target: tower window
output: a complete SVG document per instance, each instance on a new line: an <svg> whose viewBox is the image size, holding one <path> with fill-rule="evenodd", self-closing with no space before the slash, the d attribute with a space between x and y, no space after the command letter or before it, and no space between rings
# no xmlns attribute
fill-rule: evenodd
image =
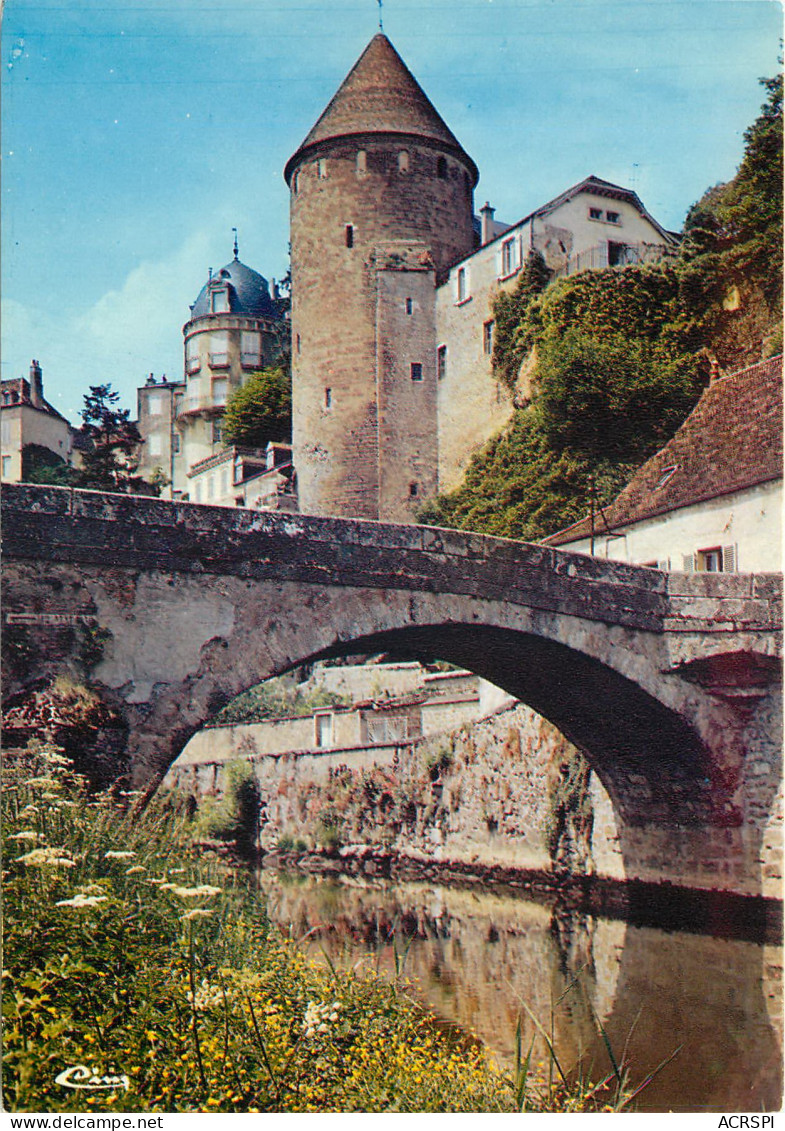
<svg viewBox="0 0 785 1131"><path fill-rule="evenodd" d="M414 382L421 382L423 379L422 363L411 363L410 371L411 373L411 380Z"/></svg>
<svg viewBox="0 0 785 1131"><path fill-rule="evenodd" d="M356 162L356 171L359 177L367 174L367 157L365 149L362 149L357 151Z"/></svg>
<svg viewBox="0 0 785 1131"><path fill-rule="evenodd" d="M447 358L447 345L440 345L437 350L437 379L442 380L446 376Z"/></svg>
<svg viewBox="0 0 785 1131"><path fill-rule="evenodd" d="M172 438L172 449L175 454L179 454L181 449L181 439L179 433L175 433Z"/></svg>
<svg viewBox="0 0 785 1131"><path fill-rule="evenodd" d="M353 225L349 224L345 226L345 242L347 248L352 248L354 244L354 229Z"/></svg>
<svg viewBox="0 0 785 1131"><path fill-rule="evenodd" d="M445 157L439 157L437 161L437 176L441 179L447 179L447 162Z"/></svg>
<svg viewBox="0 0 785 1131"><path fill-rule="evenodd" d="M409 154L407 150L401 150L398 154L398 172L405 173L409 172Z"/></svg>
<svg viewBox="0 0 785 1131"><path fill-rule="evenodd" d="M325 158L321 158L317 160L317 176L322 179L326 178L327 174L327 163Z"/></svg>
<svg viewBox="0 0 785 1131"><path fill-rule="evenodd" d="M222 288L211 293L211 312L216 313L229 312L230 308L229 300L228 289Z"/></svg>
<svg viewBox="0 0 785 1131"><path fill-rule="evenodd" d="M324 406L328 409L332 407L332 389L328 386L325 390L324 402Z"/></svg>
<svg viewBox="0 0 785 1131"><path fill-rule="evenodd" d="M292 190L295 195L298 193L299 183L299 170L296 170L293 176L292 183Z"/></svg>
<svg viewBox="0 0 785 1131"><path fill-rule="evenodd" d="M213 420L211 426L211 436L213 444L222 444L222 435L221 420Z"/></svg>
<svg viewBox="0 0 785 1131"><path fill-rule="evenodd" d="M301 352L301 338L299 332L296 336L296 350L298 354Z"/></svg>
<svg viewBox="0 0 785 1131"><path fill-rule="evenodd" d="M409 497L413 498L417 497L419 492L419 487L417 482L412 482L409 486Z"/></svg>
<svg viewBox="0 0 785 1131"><path fill-rule="evenodd" d="M407 315L413 315L413 301L411 297L407 297L405 301L405 310Z"/></svg>

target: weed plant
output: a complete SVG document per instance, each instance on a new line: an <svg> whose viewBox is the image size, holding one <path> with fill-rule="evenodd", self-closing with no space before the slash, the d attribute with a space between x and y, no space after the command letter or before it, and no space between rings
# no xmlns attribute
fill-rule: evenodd
<svg viewBox="0 0 785 1131"><path fill-rule="evenodd" d="M3 1001L5 1024L3 1094L6 1110L50 1112L106 1111L369 1112L416 1111L483 1112L609 1109L606 1091L551 1085L520 1068L512 1076L497 1068L483 1050L442 1031L402 990L372 973L342 972L318 964L270 926L243 872L190 848L187 821L171 809L149 807L141 813L134 795L91 794L56 746L38 743L5 761L3 807L5 958Z"/></svg>

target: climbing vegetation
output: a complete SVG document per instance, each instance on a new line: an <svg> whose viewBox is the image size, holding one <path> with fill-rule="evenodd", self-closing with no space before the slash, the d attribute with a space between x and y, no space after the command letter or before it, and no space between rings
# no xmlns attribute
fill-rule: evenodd
<svg viewBox="0 0 785 1131"><path fill-rule="evenodd" d="M602 506L611 501L639 465L666 443L693 408L714 364L729 372L782 350L782 77L762 80L767 96L760 115L745 134L745 156L733 181L710 189L688 212L678 254L660 263L587 271L548 283L548 270L539 253L530 254L514 290L497 294L494 305L495 344L492 361L495 378L517 396L517 404L507 428L473 456L460 487L425 504L417 521L537 541L573 523L588 511L591 499ZM530 396L524 401L516 388L521 367L529 359Z"/></svg>

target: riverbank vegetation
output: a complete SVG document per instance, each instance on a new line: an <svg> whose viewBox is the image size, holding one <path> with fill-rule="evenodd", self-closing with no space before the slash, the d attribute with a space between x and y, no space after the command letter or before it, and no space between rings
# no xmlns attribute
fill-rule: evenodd
<svg viewBox="0 0 785 1131"><path fill-rule="evenodd" d="M138 813L135 795L92 794L57 747L39 742L6 758L3 809L5 946L2 996L5 1025L3 1094L6 1111L211 1111L340 1112L415 1111L615 1110L627 1103L626 1081L619 1070L598 1086L563 1081L554 1057L539 1076L522 1048L516 1071L502 1072L476 1043L445 1031L399 987L359 972L342 973L313 961L267 923L259 898L242 871L194 852L185 818L165 806Z"/></svg>

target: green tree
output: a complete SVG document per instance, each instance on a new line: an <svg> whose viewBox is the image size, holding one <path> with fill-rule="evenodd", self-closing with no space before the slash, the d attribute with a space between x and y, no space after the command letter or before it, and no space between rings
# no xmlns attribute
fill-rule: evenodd
<svg viewBox="0 0 785 1131"><path fill-rule="evenodd" d="M247 381L230 395L223 420L223 435L225 443L246 447L263 448L269 441L289 441L291 434L291 377L284 362L251 375Z"/></svg>
<svg viewBox="0 0 785 1131"><path fill-rule="evenodd" d="M638 464L656 451L673 434L695 404L702 384L699 363L692 355L669 356L654 343L617 333L590 335L576 328L560 336L547 339L540 347L537 370L536 412L547 445L557 453L567 450L594 463Z"/></svg>
<svg viewBox="0 0 785 1131"><path fill-rule="evenodd" d="M22 481L34 484L42 484L58 486L68 486L72 484L74 479L74 472L61 457L44 446L37 444L25 444L22 451Z"/></svg>
<svg viewBox="0 0 785 1131"><path fill-rule="evenodd" d="M88 441L82 456L82 465L74 475L74 485L78 487L125 493L157 494L158 490L134 473L138 465L138 452L142 439L136 425L130 418L130 410L117 408L121 395L108 384L92 386L84 397L84 406L81 412L83 423L81 431Z"/></svg>

